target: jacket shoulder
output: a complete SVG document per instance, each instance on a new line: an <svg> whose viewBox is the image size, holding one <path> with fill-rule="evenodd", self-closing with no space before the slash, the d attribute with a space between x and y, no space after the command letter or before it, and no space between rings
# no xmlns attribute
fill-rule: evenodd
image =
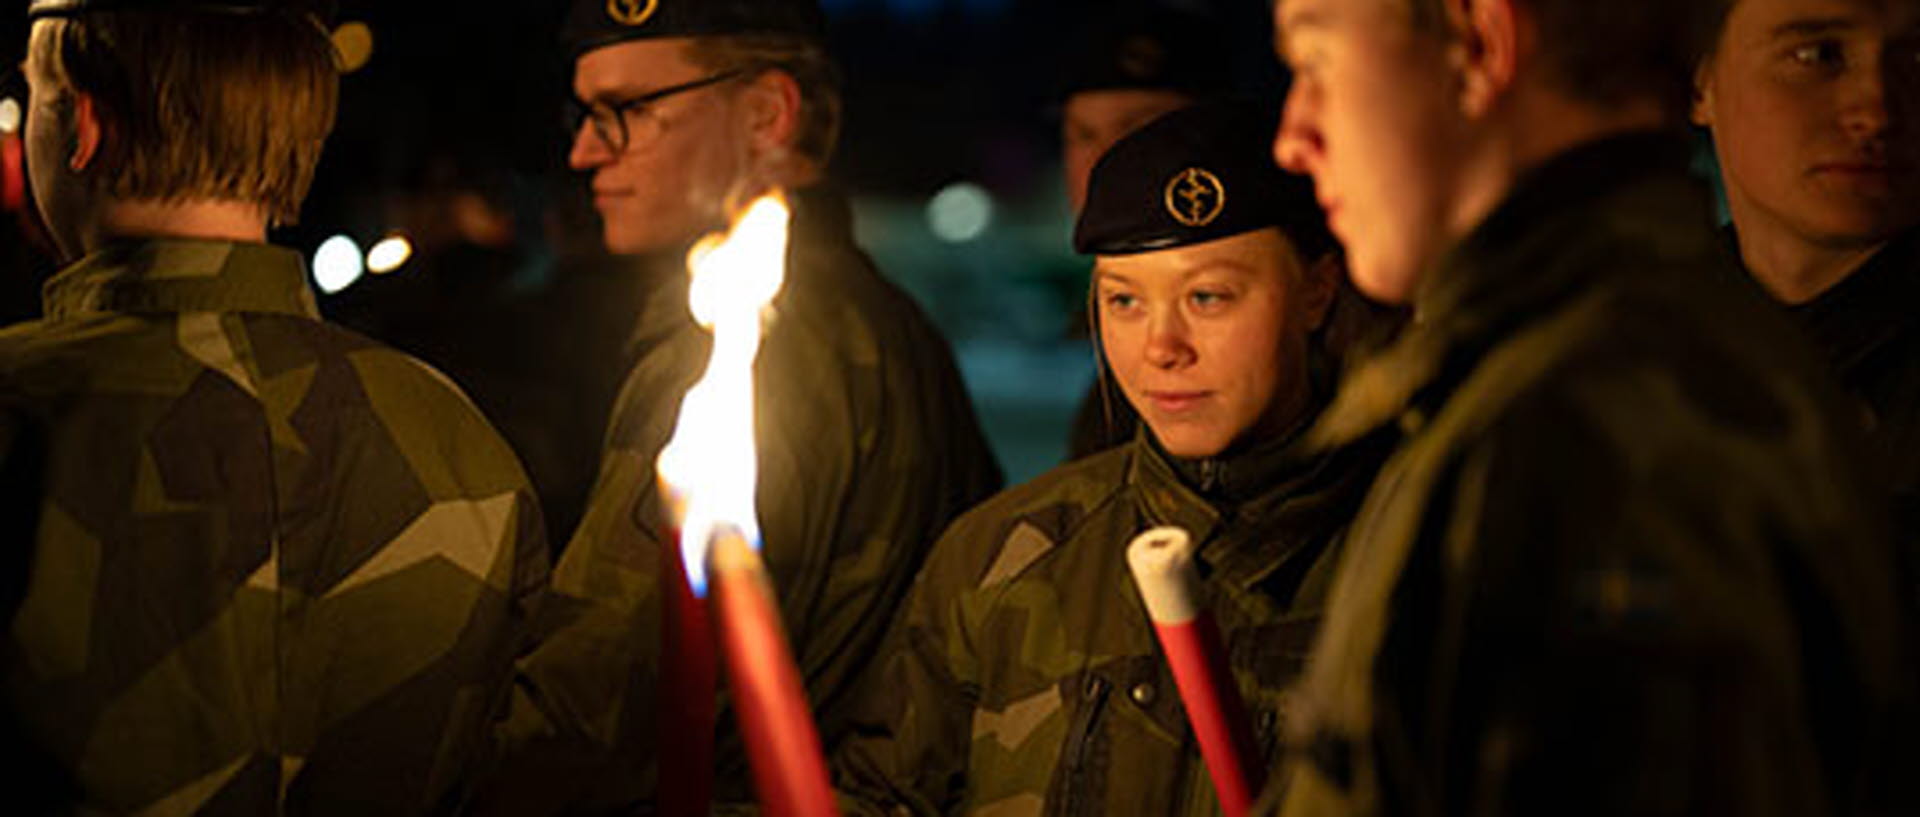
<svg viewBox="0 0 1920 817"><path fill-rule="evenodd" d="M927 571L943 584L968 588L991 586L1024 573L1074 536L1088 520L1123 497L1126 476L1134 456L1133 446L1123 446L1055 468L1028 482L1000 492L958 517L941 537L929 561Z"/></svg>

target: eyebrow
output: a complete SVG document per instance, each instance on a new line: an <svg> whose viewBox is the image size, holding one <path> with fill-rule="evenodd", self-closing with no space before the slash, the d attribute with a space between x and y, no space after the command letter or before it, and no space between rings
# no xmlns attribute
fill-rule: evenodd
<svg viewBox="0 0 1920 817"><path fill-rule="evenodd" d="M1305 30L1324 28L1327 23L1325 9L1309 8L1305 10L1295 10L1284 13L1274 32L1275 50L1284 57L1288 52L1287 46L1290 35Z"/></svg>
<svg viewBox="0 0 1920 817"><path fill-rule="evenodd" d="M1785 39L1839 33L1859 28L1863 24L1858 19L1851 17L1823 17L1790 20L1775 26L1769 31L1769 38L1774 41Z"/></svg>

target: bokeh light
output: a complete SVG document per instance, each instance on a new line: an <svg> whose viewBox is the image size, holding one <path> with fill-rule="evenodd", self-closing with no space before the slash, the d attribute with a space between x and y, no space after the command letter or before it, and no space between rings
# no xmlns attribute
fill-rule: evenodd
<svg viewBox="0 0 1920 817"><path fill-rule="evenodd" d="M0 134L10 135L19 132L22 118L22 109L19 101L10 97L0 99Z"/></svg>
<svg viewBox="0 0 1920 817"><path fill-rule="evenodd" d="M365 23L354 21L342 24L335 29L331 37L339 57L339 69L342 74L352 73L361 69L371 60L374 51L375 43L372 29Z"/></svg>
<svg viewBox="0 0 1920 817"><path fill-rule="evenodd" d="M349 236L337 235L322 243L314 256L313 275L317 287L326 294L335 294L351 286L363 276L365 270L359 246Z"/></svg>
<svg viewBox="0 0 1920 817"><path fill-rule="evenodd" d="M412 257L413 249L411 243L404 236L394 235L381 240L368 250L366 261L367 271L376 274L384 274L392 272L404 265Z"/></svg>
<svg viewBox="0 0 1920 817"><path fill-rule="evenodd" d="M944 188L930 202L927 212L928 224L937 238L948 243L964 243L980 237L991 225L994 213L994 204L991 195L977 184L957 183Z"/></svg>

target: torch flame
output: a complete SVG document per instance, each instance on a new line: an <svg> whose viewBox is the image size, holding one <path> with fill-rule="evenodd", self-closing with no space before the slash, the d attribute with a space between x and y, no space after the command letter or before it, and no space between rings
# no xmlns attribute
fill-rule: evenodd
<svg viewBox="0 0 1920 817"><path fill-rule="evenodd" d="M673 436L657 460L657 470L678 521L682 559L693 592L703 598L707 592L706 555L717 527L732 526L757 548L761 542L755 507L757 464L754 430L753 364L760 345L764 314L783 284L790 212L784 198L776 192L753 201L726 234L705 237L689 254L689 306L697 322L715 335L707 370L684 397Z"/></svg>

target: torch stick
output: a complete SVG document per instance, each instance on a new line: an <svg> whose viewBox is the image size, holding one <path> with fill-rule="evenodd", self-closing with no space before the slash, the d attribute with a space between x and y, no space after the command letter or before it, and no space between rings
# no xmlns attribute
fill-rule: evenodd
<svg viewBox="0 0 1920 817"><path fill-rule="evenodd" d="M656 752L659 774L659 806L662 817L703 817L711 811L717 675L717 658L707 602L693 592L684 563L678 527L663 523L659 580L662 588L661 683L656 700ZM660 492L673 520L685 513L673 491L663 484Z"/></svg>
<svg viewBox="0 0 1920 817"><path fill-rule="evenodd" d="M837 812L817 731L775 601L771 582L759 553L736 528L722 526L717 528L711 544L708 575L711 583L718 634L726 660L728 680L746 746L761 808L769 817L834 817Z"/></svg>
<svg viewBox="0 0 1920 817"><path fill-rule="evenodd" d="M1262 780L1245 706L1230 670L1218 625L1200 603L1200 584L1193 560L1195 551L1186 530L1162 526L1135 537L1128 549L1128 560L1157 635L1167 658L1211 777L1225 817L1243 817L1260 791Z"/></svg>

